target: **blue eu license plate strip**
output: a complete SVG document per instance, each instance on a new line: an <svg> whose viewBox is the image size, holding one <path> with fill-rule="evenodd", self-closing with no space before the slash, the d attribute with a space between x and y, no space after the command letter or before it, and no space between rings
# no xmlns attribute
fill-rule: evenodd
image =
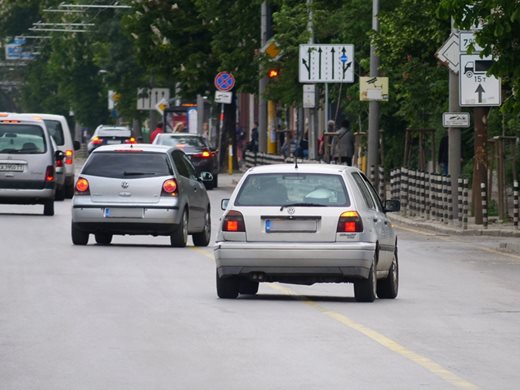
<svg viewBox="0 0 520 390"><path fill-rule="evenodd" d="M266 232L270 232L271 228L271 220L267 219L265 221L265 228Z"/></svg>

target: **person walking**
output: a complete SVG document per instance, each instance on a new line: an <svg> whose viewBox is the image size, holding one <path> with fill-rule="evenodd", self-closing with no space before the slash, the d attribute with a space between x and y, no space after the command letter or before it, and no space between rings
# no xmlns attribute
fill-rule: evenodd
<svg viewBox="0 0 520 390"><path fill-rule="evenodd" d="M332 149L335 157L338 164L345 164L352 167L352 159L354 155L355 147L355 142L354 135L350 128L350 122L346 119L344 119L341 124L341 127L335 135L332 142Z"/></svg>
<svg viewBox="0 0 520 390"><path fill-rule="evenodd" d="M150 143L153 143L154 139L158 136L157 135L164 132L163 127L163 123L161 122L160 121L157 125L155 130L151 133L150 138Z"/></svg>

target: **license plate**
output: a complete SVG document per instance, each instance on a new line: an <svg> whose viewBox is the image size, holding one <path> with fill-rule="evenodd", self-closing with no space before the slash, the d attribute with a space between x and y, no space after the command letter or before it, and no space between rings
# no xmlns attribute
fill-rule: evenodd
<svg viewBox="0 0 520 390"><path fill-rule="evenodd" d="M114 208L104 208L104 217L107 218L143 218L143 212L144 212L143 208Z"/></svg>
<svg viewBox="0 0 520 390"><path fill-rule="evenodd" d="M107 140L106 143L109 144L121 144L121 141L119 140Z"/></svg>
<svg viewBox="0 0 520 390"><path fill-rule="evenodd" d="M317 232L317 221L314 219L265 219L265 230L267 233L280 232Z"/></svg>
<svg viewBox="0 0 520 390"><path fill-rule="evenodd" d="M23 172L24 168L24 165L20 164L8 163L0 163L0 171L22 172Z"/></svg>

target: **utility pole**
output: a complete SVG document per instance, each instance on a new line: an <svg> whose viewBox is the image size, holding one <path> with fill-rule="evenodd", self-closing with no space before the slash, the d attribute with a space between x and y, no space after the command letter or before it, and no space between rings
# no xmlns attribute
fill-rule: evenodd
<svg viewBox="0 0 520 390"><path fill-rule="evenodd" d="M450 127L448 130L448 170L451 180L451 194L457 194L458 190L458 180L460 176L461 168L461 132L460 128ZM454 72L450 69L449 72L449 112L460 112L459 101L459 75ZM453 213L452 215L455 221L459 213L458 206L458 198L454 196L452 199L452 207ZM458 33L452 18L451 27L452 34Z"/></svg>
<svg viewBox="0 0 520 390"><path fill-rule="evenodd" d="M308 132L309 150L309 159L314 160L316 159L316 141L317 137L316 126L316 108L304 109L307 111L307 115L305 115L308 121L308 126L309 134ZM313 16L312 8L313 4L313 0L307 0L308 16L308 23L307 27L309 32L309 39L308 43L313 45L314 41ZM320 95L319 94L319 90L315 84L315 101L317 101L316 96ZM305 127L303 131L305 133ZM303 133L301 135L303 138Z"/></svg>
<svg viewBox="0 0 520 390"><path fill-rule="evenodd" d="M369 101L369 108L368 141L368 149L367 170L369 171L373 165L376 173L378 170L378 163L379 129L379 101ZM371 43L370 50L370 77L378 77L379 60L374 43ZM372 29L377 32L379 29L378 12L379 14L379 0L373 0Z"/></svg>
<svg viewBox="0 0 520 390"><path fill-rule="evenodd" d="M259 148L259 152L265 153L267 150L267 130L268 126L267 119L267 103L264 96L268 81L264 70L261 66L260 73L264 77L261 77L259 83L258 116ZM265 47L271 34L271 14L269 5L267 1L263 1L261 5L261 47Z"/></svg>

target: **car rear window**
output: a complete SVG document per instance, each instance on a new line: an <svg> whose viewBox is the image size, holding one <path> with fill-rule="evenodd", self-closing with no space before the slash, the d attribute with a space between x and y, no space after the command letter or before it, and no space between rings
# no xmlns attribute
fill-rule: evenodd
<svg viewBox="0 0 520 390"><path fill-rule="evenodd" d="M273 174L252 174L248 176L240 188L235 204L241 206L265 206L292 205L337 207L339 206L346 207L350 206L350 200L343 180L340 175L305 173L277 173Z"/></svg>
<svg viewBox="0 0 520 390"><path fill-rule="evenodd" d="M105 127L107 128L102 128L98 130L96 135L100 137L122 137L126 138L131 136L131 132L129 129L125 128L113 128Z"/></svg>
<svg viewBox="0 0 520 390"><path fill-rule="evenodd" d="M115 178L142 178L160 176L170 176L174 174L166 154L129 151L130 152L98 152L91 155L82 171L82 174L95 176Z"/></svg>
<svg viewBox="0 0 520 390"><path fill-rule="evenodd" d="M200 152L203 149L207 149L208 147L202 138L196 137L184 137L165 135L161 135L158 143L164 145L173 146L178 149L182 150L186 153Z"/></svg>
<svg viewBox="0 0 520 390"><path fill-rule="evenodd" d="M55 120L46 120L48 119L44 120L46 126L50 134L54 139L57 145L60 146L64 145L64 135L62 126L60 122Z"/></svg>
<svg viewBox="0 0 520 390"><path fill-rule="evenodd" d="M42 127L36 125L14 124L0 124L0 153L34 154L41 154L46 152L46 144Z"/></svg>

